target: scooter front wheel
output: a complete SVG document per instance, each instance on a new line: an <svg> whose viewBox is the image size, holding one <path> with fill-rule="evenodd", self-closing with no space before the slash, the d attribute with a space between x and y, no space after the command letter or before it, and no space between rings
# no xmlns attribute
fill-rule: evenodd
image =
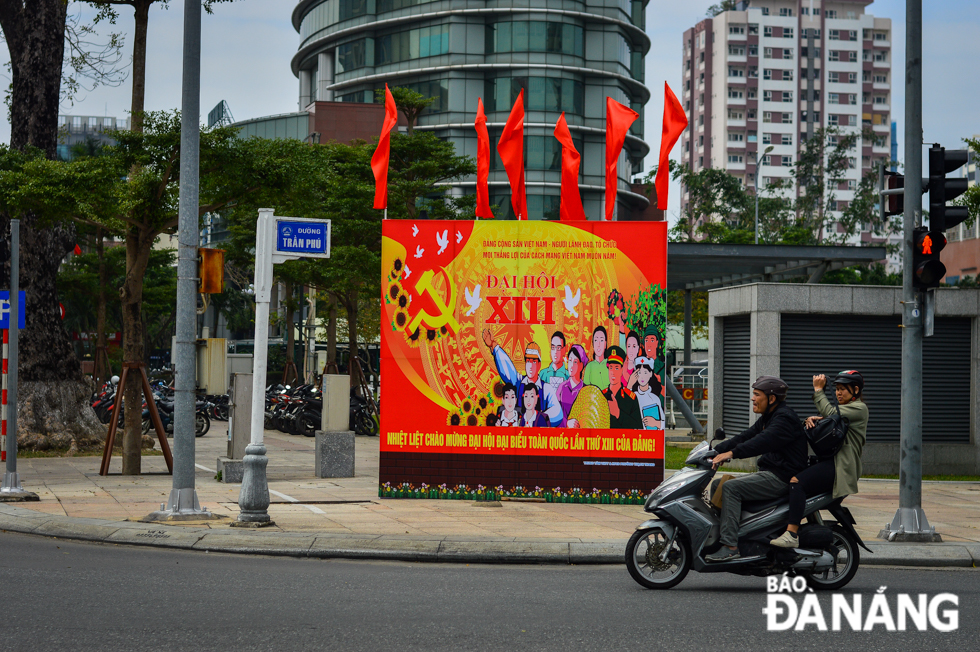
<svg viewBox="0 0 980 652"><path fill-rule="evenodd" d="M838 590L848 584L853 578L857 571L860 564L860 552L857 542L845 529L838 525L832 526L833 540L828 551L834 558L834 564L832 568L825 571L807 574L805 579L811 588L818 590Z"/></svg>
<svg viewBox="0 0 980 652"><path fill-rule="evenodd" d="M691 567L691 556L686 543L679 535L671 542L666 534L661 529L653 528L634 532L628 543L625 556L627 568L632 578L643 587L651 589L669 589L680 583L687 575ZM666 549L665 559L660 559Z"/></svg>

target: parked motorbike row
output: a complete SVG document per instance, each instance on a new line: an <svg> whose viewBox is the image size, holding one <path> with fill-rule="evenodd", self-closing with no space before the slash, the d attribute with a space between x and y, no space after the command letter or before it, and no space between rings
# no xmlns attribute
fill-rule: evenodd
<svg viewBox="0 0 980 652"><path fill-rule="evenodd" d="M307 384L294 387L287 385L269 385L266 390L265 428L277 430L289 434L313 437L321 425L322 405L322 397L319 387ZM349 410L349 428L359 435L373 436L378 434L378 423L370 403L352 389Z"/></svg>
<svg viewBox="0 0 980 652"><path fill-rule="evenodd" d="M114 376L92 395L92 407L100 421L104 424L110 423L118 389L119 376ZM171 436L173 432L173 390L160 380L152 386L156 407L166 433ZM197 401L195 416L195 435L199 437L204 436L210 428L210 414L222 412L220 403L214 403L207 399L224 399L224 420L227 420L227 396L221 397L206 397ZM147 435L152 427L149 409L144 398L142 405L142 432ZM121 408L118 418L118 426L123 427L125 410Z"/></svg>

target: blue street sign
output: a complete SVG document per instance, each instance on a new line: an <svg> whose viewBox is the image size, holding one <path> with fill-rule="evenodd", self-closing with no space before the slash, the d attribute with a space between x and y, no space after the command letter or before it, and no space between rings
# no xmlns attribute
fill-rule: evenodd
<svg viewBox="0 0 980 652"><path fill-rule="evenodd" d="M276 250L283 253L300 254L329 254L330 222L298 221L277 220Z"/></svg>
<svg viewBox="0 0 980 652"><path fill-rule="evenodd" d="M0 291L0 329L8 329L10 323L9 314L10 310L9 295L9 290ZM26 295L25 291L19 291L18 316L19 329L23 330L26 326L25 316L26 310Z"/></svg>

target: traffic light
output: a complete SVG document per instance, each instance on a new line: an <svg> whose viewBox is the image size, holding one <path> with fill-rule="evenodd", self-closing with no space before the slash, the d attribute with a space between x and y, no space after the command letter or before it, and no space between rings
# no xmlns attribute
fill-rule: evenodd
<svg viewBox="0 0 980 652"><path fill-rule="evenodd" d="M904 212L904 194L893 194L885 197L883 205L884 209L884 217L900 214ZM884 174L884 189L892 190L904 188L904 175L886 171Z"/></svg>
<svg viewBox="0 0 980 652"><path fill-rule="evenodd" d="M968 150L948 150L935 143L929 150L929 211L931 230L940 233L959 224L968 218L968 208L961 206L946 206L947 202L963 194L968 189L968 180L964 178L945 178L947 174L966 164L968 160Z"/></svg>
<svg viewBox="0 0 980 652"><path fill-rule="evenodd" d="M926 227L917 227L913 233L913 286L920 289L926 289L938 287L946 275L946 269L940 258L940 253L947 243L943 231L931 230Z"/></svg>

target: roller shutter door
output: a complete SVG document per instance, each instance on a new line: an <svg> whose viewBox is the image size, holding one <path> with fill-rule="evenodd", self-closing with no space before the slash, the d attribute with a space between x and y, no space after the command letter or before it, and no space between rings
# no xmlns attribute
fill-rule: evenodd
<svg viewBox="0 0 980 652"><path fill-rule="evenodd" d="M865 395L870 411L868 442L896 442L900 441L901 341L900 317L892 317L782 314L781 319L781 376L790 386L788 401L801 417L816 413L812 401L812 374L823 373L831 378L843 369L858 369L865 377L867 385ZM969 318L938 318L934 336L923 340L923 441L930 443L970 443L970 395L971 323ZM834 402L833 388L828 384L827 395Z"/></svg>
<svg viewBox="0 0 980 652"><path fill-rule="evenodd" d="M722 424L728 435L738 434L749 426L750 405L749 401L751 380L749 377L750 369L750 316L725 317L724 322L723 344L724 343L722 376L723 380L723 405Z"/></svg>

